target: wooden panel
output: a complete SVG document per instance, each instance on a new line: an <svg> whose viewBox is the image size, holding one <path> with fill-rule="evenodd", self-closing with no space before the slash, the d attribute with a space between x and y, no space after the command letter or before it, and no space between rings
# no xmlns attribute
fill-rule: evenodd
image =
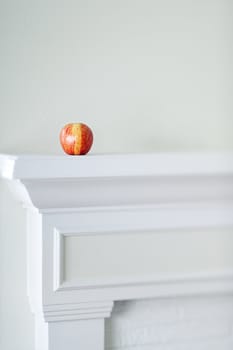
<svg viewBox="0 0 233 350"><path fill-rule="evenodd" d="M116 283L145 282L146 279L151 282L155 280L169 278L176 275L182 276L189 275L193 273L213 272L217 270L233 269L233 257L232 253L233 239L233 230L219 230L197 231L178 230L174 231L152 232L124 232L89 234L83 234L63 235L63 258L64 263L61 267L63 270L63 282L76 286L101 284L102 285Z"/></svg>

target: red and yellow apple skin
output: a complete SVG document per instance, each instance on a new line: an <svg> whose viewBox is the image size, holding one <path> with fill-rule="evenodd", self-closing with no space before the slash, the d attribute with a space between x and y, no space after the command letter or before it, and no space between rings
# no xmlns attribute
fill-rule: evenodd
<svg viewBox="0 0 233 350"><path fill-rule="evenodd" d="M82 123L71 123L66 125L62 128L62 129L60 133L60 142L64 152L70 155L83 155L88 153L92 145L93 141L93 134L91 130L86 124Z"/></svg>

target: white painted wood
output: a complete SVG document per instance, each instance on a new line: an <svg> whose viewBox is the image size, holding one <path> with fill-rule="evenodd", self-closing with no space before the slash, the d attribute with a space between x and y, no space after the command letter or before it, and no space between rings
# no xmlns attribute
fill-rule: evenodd
<svg viewBox="0 0 233 350"><path fill-rule="evenodd" d="M82 320L70 322L49 322L49 350L75 350L79 349L92 350L104 350L104 319L94 319L90 320Z"/></svg>
<svg viewBox="0 0 233 350"><path fill-rule="evenodd" d="M222 200L233 201L233 156L229 153L223 154L166 154L128 155L69 157L63 156L59 157L21 156L16 157L10 156L0 156L0 174L7 179L14 179L12 189L25 206L34 206L41 211L58 209L62 210L66 209L95 206L159 205L189 202Z"/></svg>
<svg viewBox="0 0 233 350"><path fill-rule="evenodd" d="M30 209L27 212L27 292L31 308L34 313L38 312L38 314L42 313L42 258L42 215Z"/></svg>
<svg viewBox="0 0 233 350"><path fill-rule="evenodd" d="M35 320L35 350L49 350L49 324L46 322L45 321L43 315L37 312L35 315L36 315Z"/></svg>
<svg viewBox="0 0 233 350"><path fill-rule="evenodd" d="M87 233L68 235L63 235L63 252L58 261L60 261L60 270L62 277L59 288L90 288L103 286L139 284L141 281L151 283L163 279L171 280L175 276L187 276L200 271L206 271L206 273L212 274L219 270L231 270L233 273L233 256L232 252L233 242L233 229L220 231L214 230L205 231L201 230L197 231L183 230L170 231L166 232L162 231L116 232L93 234ZM99 251L98 259L93 259L96 255L96 251ZM178 243L182 241L182 245Z"/></svg>
<svg viewBox="0 0 233 350"><path fill-rule="evenodd" d="M47 323L41 318L37 314L36 321L36 341L35 350L75 350L79 349L92 350L104 350L104 319L97 319L79 320L69 321L51 322Z"/></svg>
<svg viewBox="0 0 233 350"><path fill-rule="evenodd" d="M233 154L229 152L221 153L192 153L187 153L126 154L102 155L88 155L79 157L65 156L47 156L21 155L17 156L9 155L0 155L0 172L3 177L13 179L47 179L104 177L155 176L198 175L217 175L233 173Z"/></svg>
<svg viewBox="0 0 233 350"><path fill-rule="evenodd" d="M49 322L66 321L80 320L91 319L102 319L110 316L113 306L113 301L103 301L103 297L101 301L83 301L72 303L72 299L68 300L71 302L65 302L65 299L63 297L63 302L56 304L52 304L44 305L43 309L44 315L45 320ZM78 300L78 292L75 296L76 300Z"/></svg>
<svg viewBox="0 0 233 350"><path fill-rule="evenodd" d="M167 154L88 156L83 157L7 156L0 156L0 174L9 181L10 188L28 209L28 292L31 306L36 318L36 350L43 350L86 349L104 350L104 319L110 316L114 301L167 296L222 293L233 293L233 262L231 253L233 222L233 154ZM216 271L215 254L221 260ZM186 249L182 252L181 244Z"/></svg>

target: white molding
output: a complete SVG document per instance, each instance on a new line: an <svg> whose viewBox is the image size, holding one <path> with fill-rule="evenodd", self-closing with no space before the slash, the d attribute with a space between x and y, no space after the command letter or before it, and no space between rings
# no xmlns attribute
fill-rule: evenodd
<svg viewBox="0 0 233 350"><path fill-rule="evenodd" d="M118 300L126 300L128 299L133 300L150 297L168 297L185 296L207 294L211 295L214 294L233 294L233 270L224 270L217 272L210 272L208 271L197 273L170 275L163 275L155 277L154 275L150 276L132 278L106 279L93 281L92 278L88 283L85 279L85 282L77 284L73 284L64 282L57 291L69 291L86 290L91 289L95 291L100 289L102 292L107 289L121 288L126 290L125 291L126 296L128 293L127 288L130 292L131 296L120 297ZM137 288L145 288L145 293L138 295ZM146 289L151 290L148 294Z"/></svg>
<svg viewBox="0 0 233 350"><path fill-rule="evenodd" d="M138 206L151 205L158 205L178 203L178 204L217 201L233 201L233 175L226 174L225 176L220 175L204 176L185 176L182 174L174 176L172 175L165 177L150 176L136 177L98 178L76 179L42 180L38 179L28 180L21 180L17 187L14 187L20 200L28 206L33 205L42 212L52 209L56 209L60 210L64 208L70 209L83 207L128 206L134 205Z"/></svg>
<svg viewBox="0 0 233 350"><path fill-rule="evenodd" d="M110 228L105 228L101 224L98 230L89 225L82 227L81 231L77 231L77 224L67 230L67 227L55 227L57 233L61 233L67 236L75 234L82 235L98 235L100 231L107 234L124 234L125 231L139 233L143 230L149 231L168 230L201 229L203 228L208 229L233 228L233 200L222 200L220 201L196 202L189 202L149 205L108 206L71 208L53 209L43 210L42 215L51 217L59 215L63 217L76 215L83 218L87 217L91 218L86 220L91 222L99 216L98 223L105 222L108 216L113 223L118 222L120 217L122 222L122 227L125 227L125 230L112 228L110 223ZM134 225L129 225L130 217L132 221L137 223Z"/></svg>
<svg viewBox="0 0 233 350"><path fill-rule="evenodd" d="M63 241L65 236L73 237L84 235L90 238L98 239L98 235L121 235L128 233L139 234L143 239L143 233L152 232L159 247L157 233L164 235L169 231L181 230L219 230L219 236L225 230L233 230L233 153L175 153L158 154L110 155L91 155L79 157L57 156L0 156L0 176L7 180L10 187L16 198L21 201L26 208L33 209L28 216L28 288L29 298L36 316L37 330L37 350L63 350L67 348L66 337L72 337L71 349L81 348L86 350L93 349L104 350L104 318L110 316L114 301L186 295L233 293L233 264L228 250L228 260L223 262L219 270L205 269L205 265L201 259L201 271L197 269L197 263L185 273L178 267L173 274L166 273L166 269L156 271L147 264L143 267L148 273L127 276L118 271L118 264L114 276L112 266L105 279L102 269L99 275L92 278L78 279L77 264L71 258L70 280L66 280L64 273L64 262ZM127 253L131 245L128 240L124 259L127 264ZM98 260L98 251L93 250L93 262ZM161 243L166 257L168 244ZM231 242L231 236L227 233L227 242ZM135 267L134 263L129 269L130 273ZM144 241L144 247L148 247L148 241ZM91 340L85 334L91 334ZM210 260L215 267L214 259Z"/></svg>
<svg viewBox="0 0 233 350"><path fill-rule="evenodd" d="M164 176L189 175L224 175L233 173L233 156L232 152L192 152L184 153L178 152L174 153L170 152L161 153L139 154L128 154L88 155L79 157L67 156L66 155L58 156L20 155L0 155L0 173L4 178L14 179L18 178L23 179L52 179L106 177Z"/></svg>
<svg viewBox="0 0 233 350"><path fill-rule="evenodd" d="M54 291L58 291L61 285L63 284L64 280L63 276L64 274L64 270L63 272L64 266L63 267L64 261L64 235L55 228L54 231L54 237L53 241L54 247L53 251L54 259L53 265L54 264L53 270L54 280Z"/></svg>
<svg viewBox="0 0 233 350"><path fill-rule="evenodd" d="M220 229L214 225L211 228L210 221L204 225L204 230L200 228L200 220L197 226L190 229L179 227L180 223L174 220L170 224L171 226L167 230L167 223L161 230L161 223L156 220L157 207L134 207L109 209L95 208L75 210L70 212L65 211L56 213L52 212L43 214L44 220L44 251L49 253L44 255L44 284L46 288L44 292L44 301L45 305L53 304L111 300L122 300L183 295L233 293L233 272L230 266L219 270L194 270L184 273L178 271L174 274L157 273L152 275L145 275L121 276L121 270L113 279L108 275L107 279L99 278L68 280L63 279L63 262L62 241L64 237L86 237L98 239L98 235L104 236L132 234L142 236L146 233L153 234L156 240L156 235L165 235L169 245L169 238L179 233L177 237L190 233L194 239L197 233L198 241L202 245L202 235L197 232L208 232L209 240L214 232L220 238L226 231L227 237L231 237L232 226L224 228L220 225ZM203 218L207 218L202 207L200 211ZM98 250L93 256L93 261L98 258ZM189 220L183 210L183 220ZM54 251L53 258L49 252ZM219 208L215 210L217 216ZM165 257L168 251L164 250Z"/></svg>
<svg viewBox="0 0 233 350"><path fill-rule="evenodd" d="M103 301L101 302L90 302L70 304L62 304L46 305L43 307L43 311L44 317L47 322L54 322L65 321L76 320L93 319L97 318L99 319L109 317L111 313L113 306L113 301Z"/></svg>
<svg viewBox="0 0 233 350"><path fill-rule="evenodd" d="M127 205L95 206L83 207L69 208L63 207L65 208L49 208L40 210L40 213L45 214L53 215L62 214L96 213L103 212L107 213L116 212L128 212L132 211L137 212L153 211L166 210L182 210L186 208L188 210L192 210L198 208L201 210L205 210L207 207L219 210L227 208L231 208L233 204L233 200L228 200L218 200L214 201L212 200L202 202L196 201L198 202L164 203L153 204L137 205Z"/></svg>
<svg viewBox="0 0 233 350"><path fill-rule="evenodd" d="M226 200L233 200L233 154L229 153L216 154L206 153L199 153L187 154L183 153L161 154L127 155L107 155L77 157L13 156L0 156L0 175L6 179L13 180L11 186L16 196L27 206L34 206L42 212L56 209L61 211L65 208L72 209L83 207L142 205L156 205L189 202L202 202Z"/></svg>
<svg viewBox="0 0 233 350"><path fill-rule="evenodd" d="M233 293L233 269L227 269L216 271L206 271L186 273L168 274L139 275L135 277L123 277L101 278L81 279L69 281L64 281L64 265L65 261L64 248L64 237L71 237L92 236L105 235L107 236L116 234L124 235L127 233L132 233L138 235L143 235L149 232L132 230L122 231L117 230L107 231L99 231L96 227L93 231L77 232L64 230L64 231L54 228L54 236L53 240L54 252L53 276L54 280L54 292L85 291L90 290L95 293L99 290L104 295L110 290L108 297L113 298L110 291L116 288L121 288L123 295L125 293L125 297L118 298L121 300L127 299L128 290L131 294L131 299L138 299L138 288L145 290L144 297L147 297L147 291L148 287L154 289L157 297L184 295ZM151 231L152 234L156 235L156 231ZM93 259L98 258L98 254Z"/></svg>

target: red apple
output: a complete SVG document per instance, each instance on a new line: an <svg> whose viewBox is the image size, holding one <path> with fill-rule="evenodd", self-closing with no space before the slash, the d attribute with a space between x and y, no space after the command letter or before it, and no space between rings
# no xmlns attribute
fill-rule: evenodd
<svg viewBox="0 0 233 350"><path fill-rule="evenodd" d="M93 141L93 134L91 130L86 124L82 123L69 123L63 127L60 133L60 142L64 151L68 154L71 155L83 155L87 153L90 149L92 145Z"/></svg>

